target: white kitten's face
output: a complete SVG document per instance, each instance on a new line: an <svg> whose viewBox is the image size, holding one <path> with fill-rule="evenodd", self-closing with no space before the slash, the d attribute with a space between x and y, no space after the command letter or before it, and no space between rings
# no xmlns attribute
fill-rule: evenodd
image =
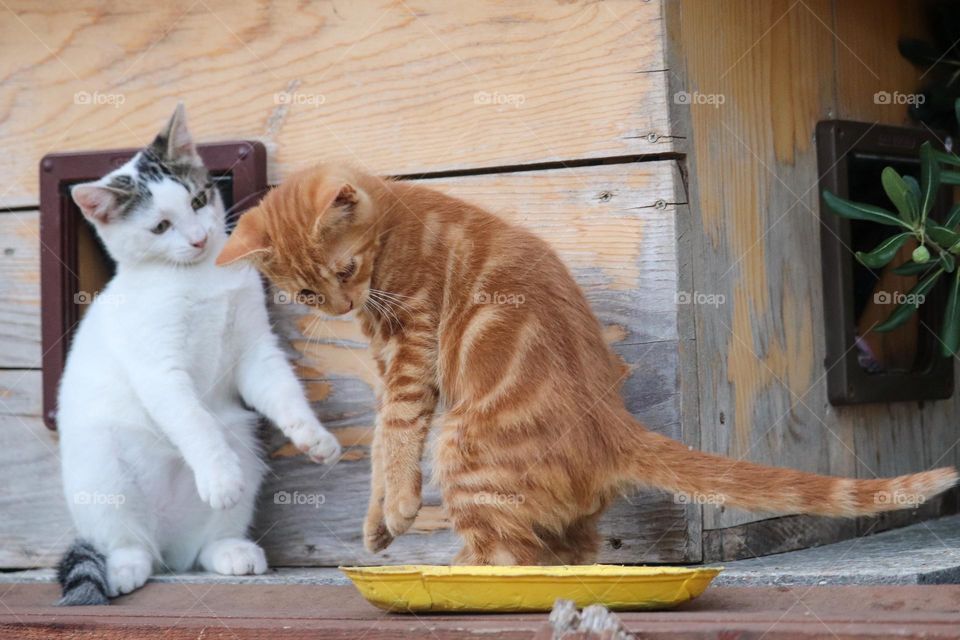
<svg viewBox="0 0 960 640"><path fill-rule="evenodd" d="M218 190L209 182L191 189L166 175L158 181L138 181L135 170L131 174L131 167L125 166L102 179L108 184L120 177L129 177L136 186L136 194L125 213L105 223L94 223L101 238L115 260L120 263L148 262L163 262L182 265L196 263L209 255L213 239L222 232L224 224L223 206Z"/></svg>
<svg viewBox="0 0 960 640"><path fill-rule="evenodd" d="M99 180L74 186L70 193L85 216L94 226L109 252L119 264L128 264L149 262L179 265L188 265L202 261L219 248L214 246L223 234L224 212L222 200L198 154L186 126L182 106L177 108L169 123L150 145L137 154L127 163Z"/></svg>

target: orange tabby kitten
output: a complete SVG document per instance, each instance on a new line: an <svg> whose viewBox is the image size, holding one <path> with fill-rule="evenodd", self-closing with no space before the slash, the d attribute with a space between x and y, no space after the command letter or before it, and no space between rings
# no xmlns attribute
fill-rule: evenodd
<svg viewBox="0 0 960 640"><path fill-rule="evenodd" d="M420 457L437 402L446 408L434 466L447 512L465 544L456 561L473 564L571 564L591 561L598 547L596 522L613 497L635 484L680 493L716 493L727 505L768 512L855 516L895 509L932 496L954 485L956 470L944 468L891 479L859 480L823 476L743 462L691 450L686 445L645 429L625 408L618 390L625 368L608 346L583 294L556 254L538 237L472 205L416 184L382 180L345 167L326 166L293 175L244 216L217 261L219 265L249 258L279 287L312 302L316 308L335 316L354 310L370 343L383 382L372 450L371 495L364 530L365 546L380 551L410 527L421 505Z"/></svg>

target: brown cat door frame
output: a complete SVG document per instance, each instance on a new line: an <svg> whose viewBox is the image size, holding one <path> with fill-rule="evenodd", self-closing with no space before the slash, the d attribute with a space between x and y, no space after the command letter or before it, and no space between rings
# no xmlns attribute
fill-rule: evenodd
<svg viewBox="0 0 960 640"><path fill-rule="evenodd" d="M43 418L48 428L56 429L55 419L57 390L74 329L82 314L82 308L99 289L112 272L114 265L69 195L69 187L77 183L96 180L127 162L140 149L122 149L93 152L56 153L47 155L40 161L41 323ZM262 143L249 141L231 141L221 143L197 145L198 151L222 194L228 213L228 229L241 212L257 203L267 188L266 149Z"/></svg>

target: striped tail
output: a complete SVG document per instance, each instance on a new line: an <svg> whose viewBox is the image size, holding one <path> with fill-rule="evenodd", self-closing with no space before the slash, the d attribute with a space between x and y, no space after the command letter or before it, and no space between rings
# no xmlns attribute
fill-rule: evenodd
<svg viewBox="0 0 960 640"><path fill-rule="evenodd" d="M630 416L629 421L636 423L633 457L623 475L631 482L674 492L681 501L702 504L720 504L748 510L784 514L805 514L839 517L865 516L887 511L917 507L925 501L954 486L958 480L956 468L947 467L891 478L864 480L820 475L788 469L766 466L692 450L682 443L646 430Z"/></svg>
<svg viewBox="0 0 960 640"><path fill-rule="evenodd" d="M58 565L58 580L62 589L62 596L57 606L108 605L107 588L106 558L92 546L94 545L78 538L67 551Z"/></svg>

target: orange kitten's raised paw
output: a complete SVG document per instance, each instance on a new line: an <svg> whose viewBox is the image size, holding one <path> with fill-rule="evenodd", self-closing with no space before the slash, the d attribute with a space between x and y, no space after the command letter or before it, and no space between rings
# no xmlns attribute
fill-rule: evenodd
<svg viewBox="0 0 960 640"><path fill-rule="evenodd" d="M379 510L374 514L368 513L363 529L364 545L367 550L372 553L377 553L387 548L392 542L394 538L388 530L381 513Z"/></svg>
<svg viewBox="0 0 960 640"><path fill-rule="evenodd" d="M395 537L405 533L410 527L414 521L421 505L421 501L419 495L410 495L398 499L390 500L386 500L384 504L384 518L388 531Z"/></svg>

